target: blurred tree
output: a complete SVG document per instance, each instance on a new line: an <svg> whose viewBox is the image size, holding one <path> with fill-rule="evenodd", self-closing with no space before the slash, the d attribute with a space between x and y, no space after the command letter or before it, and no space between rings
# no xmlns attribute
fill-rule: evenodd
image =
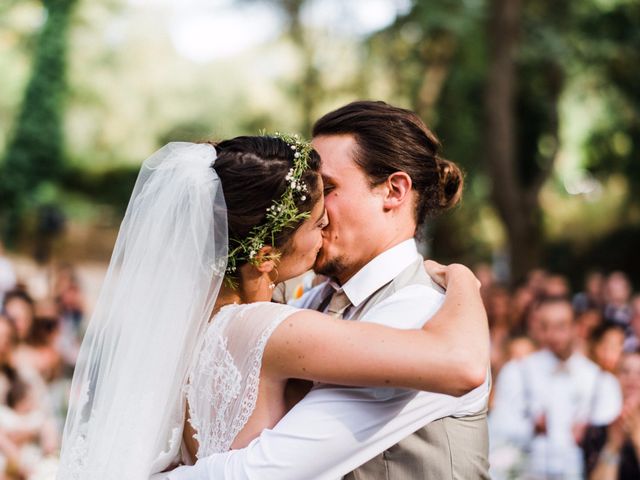
<svg viewBox="0 0 640 480"><path fill-rule="evenodd" d="M0 176L0 214L3 222L5 238L10 242L15 238L20 219L35 190L42 182L53 180L59 176L64 166L64 150L63 109L66 86L65 76L67 47L67 32L72 11L77 0L42 0L46 11L46 18L38 39L35 51L31 77L27 85L21 107L16 122L13 135L6 152Z"/></svg>
<svg viewBox="0 0 640 480"><path fill-rule="evenodd" d="M458 162L471 174L464 213L437 223L434 238L436 252L445 251L445 258L461 254L472 240L469 231L478 218L477 212L487 198L492 202L504 227L511 260L512 279L516 280L540 261L544 237L539 192L552 172L559 143L559 100L564 87L571 39L576 27L569 22L572 15L569 6L546 0L468 0L415 0L411 11L386 30L374 35L370 44L379 54L387 57L389 76L410 106L426 119L443 140L446 154ZM452 237L468 239L464 241L452 241Z"/></svg>
<svg viewBox="0 0 640 480"><path fill-rule="evenodd" d="M295 104L299 106L301 132L305 135L310 134L313 123L317 118L317 107L325 96L321 83L320 72L315 63L315 54L316 44L311 37L311 33L303 25L302 18L304 7L310 2L306 0L238 0L243 3L260 2L273 5L281 12L285 20L286 27L285 31L298 51L299 65L299 74L297 79L293 82L285 84L285 88Z"/></svg>
<svg viewBox="0 0 640 480"><path fill-rule="evenodd" d="M605 101L605 107L602 118L598 119L595 130L589 136L586 146L587 167L599 177L604 177L614 171L625 175L632 193L628 196L628 206L625 210L626 214L635 216L628 219L637 221L640 204L640 124L640 1L620 1L600 7L595 15L589 11L581 11L580 22L581 41L579 54L583 62L596 79L594 87Z"/></svg>
<svg viewBox="0 0 640 480"><path fill-rule="evenodd" d="M368 78L387 77L392 89L388 100L408 107L416 111L438 135L442 142L444 155L460 164L467 173L467 185L462 208L457 209L454 215L447 215L430 221L428 234L433 254L444 261L475 260L491 256L491 250L478 235L469 234L480 221L479 212L485 212L488 186L483 162L485 146L481 129L484 122L484 108L481 102L487 65L487 46L484 24L486 16L486 0L441 0L435 1L415 0L411 9L387 28L372 35L367 43L368 57L383 64L374 71L369 67Z"/></svg>
<svg viewBox="0 0 640 480"><path fill-rule="evenodd" d="M511 278L515 281L521 280L526 273L540 264L543 244L542 215L539 199L540 190L551 174L559 143L558 103L564 82L564 70L560 62L561 56L548 51L549 43L556 46L556 50L563 50L565 46L560 29L568 11L566 4L559 5L548 1L530 2L525 7L520 0L491 0L488 25L489 57L485 98L486 118L486 164L492 183L492 200L506 228L511 266Z"/></svg>
<svg viewBox="0 0 640 480"><path fill-rule="evenodd" d="M7 23L3 20L8 12L16 5L17 5L19 0L5 0L4 2L0 4L0 26L4 27L8 27Z"/></svg>

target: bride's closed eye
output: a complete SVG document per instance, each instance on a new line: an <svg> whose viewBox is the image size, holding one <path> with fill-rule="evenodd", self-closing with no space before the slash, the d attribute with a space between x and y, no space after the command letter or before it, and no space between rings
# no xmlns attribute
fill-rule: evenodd
<svg viewBox="0 0 640 480"><path fill-rule="evenodd" d="M323 229L327 227L329 223L328 218L328 216L326 210L325 210L322 217L321 218L317 223L316 225L319 229Z"/></svg>

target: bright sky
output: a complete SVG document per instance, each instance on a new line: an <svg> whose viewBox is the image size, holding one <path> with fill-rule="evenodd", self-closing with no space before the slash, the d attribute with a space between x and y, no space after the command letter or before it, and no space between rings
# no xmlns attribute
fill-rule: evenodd
<svg viewBox="0 0 640 480"><path fill-rule="evenodd" d="M146 7L165 7L168 13L168 27L176 50L182 55L196 62L205 62L234 55L275 37L282 30L282 19L277 9L266 2L255 1L242 5L236 0L128 0L131 5ZM311 26L324 28L336 34L357 36L385 27L393 21L398 13L407 11L410 5L410 0L311 0L304 13L304 22Z"/></svg>

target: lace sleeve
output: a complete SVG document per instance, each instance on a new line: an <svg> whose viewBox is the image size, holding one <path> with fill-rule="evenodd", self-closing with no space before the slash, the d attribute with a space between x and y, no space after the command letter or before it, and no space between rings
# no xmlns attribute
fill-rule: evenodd
<svg viewBox="0 0 640 480"><path fill-rule="evenodd" d="M189 406L190 424L197 433L195 437L199 442L198 459L216 453L228 451L234 439L247 422L255 407L258 394L262 358L267 341L274 330L282 321L297 310L291 306L261 302L252 304L225 307L215 316L205 334L204 343L191 373L186 388L186 396Z"/></svg>

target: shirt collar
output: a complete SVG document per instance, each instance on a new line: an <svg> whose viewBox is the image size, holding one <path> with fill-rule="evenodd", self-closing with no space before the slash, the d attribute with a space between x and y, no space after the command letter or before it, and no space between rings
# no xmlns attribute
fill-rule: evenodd
<svg viewBox="0 0 640 480"><path fill-rule="evenodd" d="M571 373L578 365L580 354L574 351L567 360L562 361L557 357L548 349L544 349L543 352L546 354L547 360L551 368L555 371L565 370Z"/></svg>
<svg viewBox="0 0 640 480"><path fill-rule="evenodd" d="M331 286L336 290L342 288L353 306L357 307L380 288L392 280L413 262L420 258L415 240L413 238L404 241L378 255L362 268L341 287L334 280L330 281Z"/></svg>

